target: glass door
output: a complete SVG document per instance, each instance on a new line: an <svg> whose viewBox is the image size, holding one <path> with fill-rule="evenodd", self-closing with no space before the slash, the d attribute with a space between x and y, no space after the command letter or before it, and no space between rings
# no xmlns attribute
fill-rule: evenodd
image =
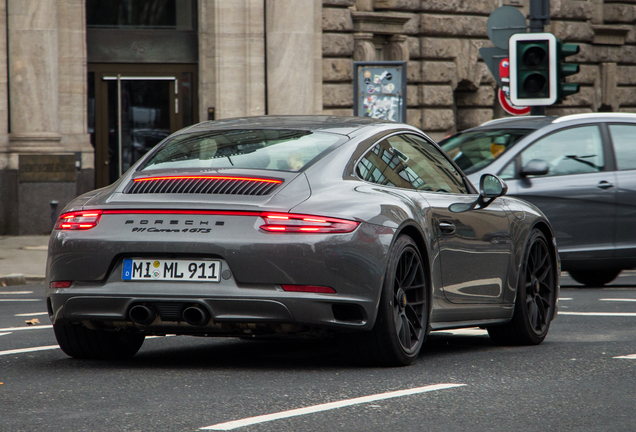
<svg viewBox="0 0 636 432"><path fill-rule="evenodd" d="M178 88L178 80L175 76L152 77L119 76L104 76L102 80L107 81L108 103L108 124L109 134L108 139L109 183L114 182L136 162L143 155L170 134L175 119L171 119L174 114L178 114L178 99L171 97L172 93Z"/></svg>
<svg viewBox="0 0 636 432"><path fill-rule="evenodd" d="M193 80L193 71L176 70L172 69L171 73L159 74L143 70L114 73L110 70L95 72L89 79L89 85L94 84L94 98L95 113L93 141L95 148L96 186L101 187L113 183L146 153L167 136L185 126L191 125L194 121ZM147 65L139 69L147 69ZM91 121L89 117L89 131Z"/></svg>

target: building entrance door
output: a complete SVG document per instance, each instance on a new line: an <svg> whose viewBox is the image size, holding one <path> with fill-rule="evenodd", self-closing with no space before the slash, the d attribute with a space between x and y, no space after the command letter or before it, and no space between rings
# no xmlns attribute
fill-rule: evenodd
<svg viewBox="0 0 636 432"><path fill-rule="evenodd" d="M94 89L95 124L94 131L96 182L97 187L105 186L114 182L148 151L171 133L192 124L195 120L193 95L194 70L186 71L173 67L161 68L156 65L130 66L116 68L114 64L107 67L95 68L92 72Z"/></svg>

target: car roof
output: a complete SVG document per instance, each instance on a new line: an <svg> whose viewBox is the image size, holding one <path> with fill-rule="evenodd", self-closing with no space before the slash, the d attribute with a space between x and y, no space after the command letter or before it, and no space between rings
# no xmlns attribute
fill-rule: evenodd
<svg viewBox="0 0 636 432"><path fill-rule="evenodd" d="M587 113L573 114L561 116L532 116L506 117L489 121L482 124L467 131L486 129L495 129L508 128L513 129L517 128L522 129L539 129L550 124L554 124L570 122L577 123L586 123L592 121L614 121L627 120L636 121L636 114L632 113L618 113L610 112L604 113Z"/></svg>
<svg viewBox="0 0 636 432"><path fill-rule="evenodd" d="M525 116L521 117L506 117L489 121L469 130L480 129L498 129L505 128L516 129L514 128L523 129L539 129L551 123L558 118L555 116Z"/></svg>
<svg viewBox="0 0 636 432"><path fill-rule="evenodd" d="M395 122L364 117L329 116L279 116L274 115L270 116L260 116L225 119L216 121L204 121L182 131L187 133L217 130L242 129L287 129L320 131L348 135L360 129L370 126L391 125L396 126Z"/></svg>

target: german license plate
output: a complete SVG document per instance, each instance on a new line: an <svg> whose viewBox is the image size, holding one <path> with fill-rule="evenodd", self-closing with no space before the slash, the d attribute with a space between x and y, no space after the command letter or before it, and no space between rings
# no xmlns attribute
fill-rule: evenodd
<svg viewBox="0 0 636 432"><path fill-rule="evenodd" d="M156 259L124 259L122 278L124 280L143 280L166 281L210 282L220 282L221 262L217 260L184 260L178 259L174 260Z"/></svg>

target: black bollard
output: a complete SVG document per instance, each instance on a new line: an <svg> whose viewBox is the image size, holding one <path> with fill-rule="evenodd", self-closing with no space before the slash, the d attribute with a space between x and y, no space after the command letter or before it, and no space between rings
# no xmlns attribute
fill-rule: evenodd
<svg viewBox="0 0 636 432"><path fill-rule="evenodd" d="M51 222L52 230L54 229L57 219L57 215L58 201L54 200L50 202L51 212Z"/></svg>

